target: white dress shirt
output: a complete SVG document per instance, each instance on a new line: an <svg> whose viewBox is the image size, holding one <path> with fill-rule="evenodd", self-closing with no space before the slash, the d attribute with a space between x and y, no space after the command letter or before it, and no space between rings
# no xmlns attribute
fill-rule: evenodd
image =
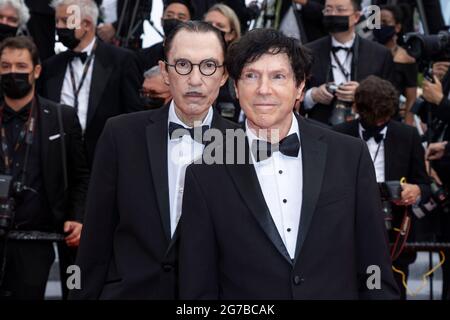
<svg viewBox="0 0 450 320"><path fill-rule="evenodd" d="M378 144L373 137L369 139L366 143L370 153L372 160L374 164L376 175L376 179L378 183L385 182L385 162L384 141L386 136L387 130L387 126L380 132L383 136L383 140ZM362 140L362 133L365 129L359 123L359 134Z"/></svg>
<svg viewBox="0 0 450 320"><path fill-rule="evenodd" d="M295 253L301 213L303 184L301 149L297 157L286 156L278 151L273 153L271 157L257 163L252 153L252 158L260 186L272 218L291 258L295 259ZM288 135L295 133L300 137L298 123L293 113L292 115L292 124L290 129ZM246 131L249 145L252 146L252 140L259 139L249 127L246 120Z"/></svg>
<svg viewBox="0 0 450 320"><path fill-rule="evenodd" d="M78 96L78 116L83 132L85 131L86 127L87 118L89 102L90 90L91 85L93 68L95 61L95 56L94 56L88 69L87 74ZM71 106L75 106L75 94L73 91L72 83L70 73L69 65L67 66L61 93L60 103ZM84 65L80 58L74 58L71 63L73 68L76 87L78 88L84 69ZM89 56L92 52L96 40L95 36L91 43L81 52L86 52Z"/></svg>
<svg viewBox="0 0 450 320"><path fill-rule="evenodd" d="M339 67L333 54L330 51L331 65L332 71L335 85L339 85L345 83L351 80L349 75L347 79L344 74ZM347 52L343 50L336 51L336 56L339 60L344 70L351 76L351 67L353 56L352 52ZM353 46L355 39L355 34L350 41L343 43L338 42L334 37L331 37L331 42L332 47L341 47L350 48ZM313 108L315 104L316 104L312 98L312 89L310 89L306 92L304 102L304 106L307 110Z"/></svg>
<svg viewBox="0 0 450 320"><path fill-rule="evenodd" d="M184 188L185 172L188 165L201 157L204 149L204 145L192 139L190 135L185 135L178 139L170 139L168 134L168 171L169 193L169 200L171 233L172 237L175 231L181 215L182 203ZM174 101L172 100L169 109L168 123L173 122L181 125L187 128L190 128L182 122L176 114ZM208 113L200 126L206 125L211 126L213 114L212 108L210 108Z"/></svg>
<svg viewBox="0 0 450 320"><path fill-rule="evenodd" d="M105 23L112 23L117 21L117 0L103 0L102 3L101 7L103 14L104 12L104 17L103 19Z"/></svg>

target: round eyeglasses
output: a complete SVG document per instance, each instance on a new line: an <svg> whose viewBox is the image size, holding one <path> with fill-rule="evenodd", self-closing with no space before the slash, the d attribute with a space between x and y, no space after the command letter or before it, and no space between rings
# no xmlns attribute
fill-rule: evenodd
<svg viewBox="0 0 450 320"><path fill-rule="evenodd" d="M175 64L170 64L166 61L163 62L168 66L174 67L176 72L181 75L187 75L191 73L194 66L198 66L201 74L205 76L210 76L214 74L218 68L225 66L223 65L217 65L216 61L210 60L204 60L197 64L195 64L190 61L186 59L180 59L175 61Z"/></svg>

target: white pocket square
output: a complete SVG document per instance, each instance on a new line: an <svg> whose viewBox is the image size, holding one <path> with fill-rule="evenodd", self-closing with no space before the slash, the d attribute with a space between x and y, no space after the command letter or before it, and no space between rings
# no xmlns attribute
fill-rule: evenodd
<svg viewBox="0 0 450 320"><path fill-rule="evenodd" d="M57 135L50 136L49 139L51 141L53 141L60 138L61 136L61 134L55 134Z"/></svg>

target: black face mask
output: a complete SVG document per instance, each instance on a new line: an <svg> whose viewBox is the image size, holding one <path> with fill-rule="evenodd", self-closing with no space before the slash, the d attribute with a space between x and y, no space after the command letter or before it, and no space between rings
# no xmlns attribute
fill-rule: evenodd
<svg viewBox="0 0 450 320"><path fill-rule="evenodd" d="M381 44L385 44L390 40L391 40L396 33L395 28L395 26L383 25L382 25L380 29L375 29L374 28L373 33L375 40Z"/></svg>
<svg viewBox="0 0 450 320"><path fill-rule="evenodd" d="M378 126L374 124L369 123L361 118L360 119L360 123L361 125L364 129L365 130L372 133L377 134L379 133L388 125L389 121L386 122L381 125Z"/></svg>
<svg viewBox="0 0 450 320"><path fill-rule="evenodd" d="M326 30L330 33L334 33L345 32L349 30L349 16L335 16L331 15L329 16L324 16L323 19L323 24Z"/></svg>
<svg viewBox="0 0 450 320"><path fill-rule="evenodd" d="M174 30L177 25L181 23L181 21L177 19L163 19L162 25L165 37L166 37Z"/></svg>
<svg viewBox="0 0 450 320"><path fill-rule="evenodd" d="M78 46L81 40L80 40L75 37L75 29L61 28L56 28L56 31L60 42L69 49L72 50Z"/></svg>
<svg viewBox="0 0 450 320"><path fill-rule="evenodd" d="M9 73L1 75L1 79L0 83L1 85L1 89L6 97L13 99L20 99L25 97L32 90L32 86L29 81L29 73Z"/></svg>
<svg viewBox="0 0 450 320"><path fill-rule="evenodd" d="M0 42L9 37L13 37L17 35L18 29L17 27L13 27L8 25L2 24L0 22Z"/></svg>
<svg viewBox="0 0 450 320"><path fill-rule="evenodd" d="M165 103L165 99L161 98L142 97L141 96L141 100L143 104L146 109L155 109L163 107Z"/></svg>

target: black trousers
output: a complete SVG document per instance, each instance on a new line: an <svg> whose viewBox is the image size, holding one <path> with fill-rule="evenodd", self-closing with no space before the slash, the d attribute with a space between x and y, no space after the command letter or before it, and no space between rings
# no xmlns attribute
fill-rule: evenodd
<svg viewBox="0 0 450 320"><path fill-rule="evenodd" d="M40 300L44 299L46 286L50 269L55 258L53 246L51 242L28 241L15 241L9 240L5 247L3 239L0 239L0 263L2 263L3 257L6 257L5 262L5 269L3 282L0 288L0 300L4 299L23 300Z"/></svg>

